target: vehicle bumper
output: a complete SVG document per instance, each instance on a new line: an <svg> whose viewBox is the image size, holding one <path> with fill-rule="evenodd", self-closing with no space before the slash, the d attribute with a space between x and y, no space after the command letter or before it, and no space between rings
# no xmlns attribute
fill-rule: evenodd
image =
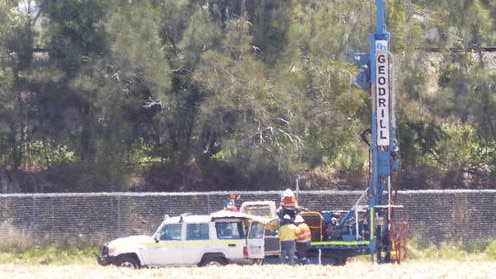
<svg viewBox="0 0 496 279"><path fill-rule="evenodd" d="M109 255L108 252L108 248L105 244L102 249L99 255L96 255L96 259L98 264L104 266L108 265L113 264L113 259L114 257Z"/></svg>
<svg viewBox="0 0 496 279"><path fill-rule="evenodd" d="M106 256L96 255L96 257L98 264L104 266L112 264L112 262L108 256Z"/></svg>

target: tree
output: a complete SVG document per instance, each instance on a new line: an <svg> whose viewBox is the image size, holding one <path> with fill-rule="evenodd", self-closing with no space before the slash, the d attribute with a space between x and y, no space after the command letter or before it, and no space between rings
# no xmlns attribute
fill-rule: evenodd
<svg viewBox="0 0 496 279"><path fill-rule="evenodd" d="M281 163L280 156L285 153L288 141L295 145L299 145L299 138L287 130L286 124L288 117L287 112L280 110L277 104L281 96L277 88L271 86L263 72L263 64L256 59L256 50L252 45L252 39L249 35L249 30L252 24L244 19L240 18L231 20L219 51L207 50L201 57L200 62L193 75L193 79L204 91L204 100L201 105L198 117L198 125L202 134L207 136L211 142L205 144L205 152L215 155L219 152L228 159L240 166L245 165L248 173L254 168L264 165L264 160L258 160L266 155L275 164Z"/></svg>
<svg viewBox="0 0 496 279"><path fill-rule="evenodd" d="M366 145L360 141L360 133L368 127L370 113L368 92L351 85L357 70L351 60L352 53L366 51L369 27L371 6L347 2L298 2L292 8L288 18L291 19L287 35L287 45L281 54L273 71L292 99L297 112L292 123L296 131L303 135L305 146L299 154L298 167L307 170L323 167L326 173L333 169L338 169L361 174L360 178L366 177L365 167L367 162L367 154ZM314 184L324 183L315 177ZM362 184L364 180L358 179L355 183Z"/></svg>
<svg viewBox="0 0 496 279"><path fill-rule="evenodd" d="M161 110L169 107L170 101L167 93L171 87L171 78L169 65L160 36L160 5L152 1L139 2L125 3L118 4L118 11L112 14L106 26L106 30L109 34L110 56L106 66L105 85L99 92L98 99L102 107L102 115L106 133L103 146L104 162L113 165L111 171L113 180L112 187L124 187L129 184L123 173L131 173L128 168L136 163L132 160L141 159L132 157L134 149L142 150L136 143L142 142L158 146L161 138L160 115Z"/></svg>
<svg viewBox="0 0 496 279"><path fill-rule="evenodd" d="M0 96L2 103L0 111L3 120L0 128L1 140L0 147L2 151L2 163L5 167L2 171L2 178L8 191L29 191L33 189L26 186L22 181L21 170L29 169L34 166L30 160L30 153L33 149L32 132L29 104L32 99L32 93L21 74L29 71L32 60L32 48L34 36L30 18L16 8L16 3L8 1L0 3L1 22L0 39L2 43L0 43Z"/></svg>
<svg viewBox="0 0 496 279"><path fill-rule="evenodd" d="M160 147L164 156L182 163L196 157L204 151L210 140L207 135L202 135L200 130L195 132L198 127L196 121L199 107L203 101L202 91L193 80L193 74L203 52L217 48L221 35L220 27L213 23L208 7L197 4L170 0L162 6L161 35L164 45L167 49L167 60L171 66L171 88L168 92L169 103L160 114L161 132L161 140Z"/></svg>
<svg viewBox="0 0 496 279"><path fill-rule="evenodd" d="M369 92L352 85L358 70L352 59L353 54L369 51L369 35L375 28L375 1L300 1L200 0L181 1L75 0L66 1L7 1L0 2L0 126L1 176L5 191L107 191L132 189L155 190L265 189L288 187L297 173L303 176L303 187L322 188L362 188L368 175L368 148L360 135L369 128L372 105ZM416 187L490 187L496 163L492 160L496 120L492 119L495 76L483 47L495 44L495 3L486 0L428 1L386 1L387 30L391 33L395 77L397 126L400 141L403 182Z"/></svg>
<svg viewBox="0 0 496 279"><path fill-rule="evenodd" d="M0 124L0 141L1 161L1 165L6 166L1 169L2 191L7 192L14 191L18 191L18 177L15 177L15 169L20 165L19 161L14 159L20 156L17 149L11 147L16 146L16 128L13 121L16 96L12 93L15 86L15 73L13 69L15 66L15 61L11 58L12 51L9 47L8 41L12 40L13 30L15 25L18 20L11 12L12 7L1 1L0 6L0 105L0 115L3 120ZM16 161L16 165L12 164Z"/></svg>
<svg viewBox="0 0 496 279"><path fill-rule="evenodd" d="M490 107L490 98L486 99L490 82L485 75L485 55L482 51L482 47L493 42L489 30L493 29L492 21L489 17L488 3L481 1L438 1L418 4L432 9L421 10L418 6L414 9L422 13L415 15L425 32L425 46L433 46L437 53L419 53L413 60L411 52L408 56L410 60L403 59L403 68L400 88L411 89L404 91L408 105L404 107L405 115L402 119L403 127L399 136L408 140L402 146L404 150L402 159L410 171L417 169L416 173L422 176L418 170L423 169L424 177L437 177L444 182L432 187L472 187L477 183L487 179L487 172L481 170L486 169L487 155L493 153L488 144L493 141L481 136L491 129L487 117L482 122L480 100ZM479 125L484 126L475 136L473 129ZM470 176L472 181L462 181ZM472 110L477 105L478 111ZM473 173L480 173L479 178Z"/></svg>

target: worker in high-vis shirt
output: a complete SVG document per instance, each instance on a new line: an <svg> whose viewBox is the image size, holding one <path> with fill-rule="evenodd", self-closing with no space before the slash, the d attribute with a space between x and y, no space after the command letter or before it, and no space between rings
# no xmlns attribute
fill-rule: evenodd
<svg viewBox="0 0 496 279"><path fill-rule="evenodd" d="M307 264L309 263L309 259L307 257L307 252L310 247L311 239L312 238L311 231L309 227L305 222L305 221L301 215L297 215L294 222L299 229L300 231L296 236L296 256L298 257L299 263L303 264Z"/></svg>
<svg viewBox="0 0 496 279"><path fill-rule="evenodd" d="M281 263L288 263L293 266L295 263L296 239L296 235L300 233L300 229L293 223L292 217L286 214L283 217L281 221L281 225L279 229L279 235L281 247Z"/></svg>

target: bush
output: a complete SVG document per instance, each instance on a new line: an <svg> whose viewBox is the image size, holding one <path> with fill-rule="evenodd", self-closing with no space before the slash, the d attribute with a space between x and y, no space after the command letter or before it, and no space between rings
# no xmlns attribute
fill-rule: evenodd
<svg viewBox="0 0 496 279"><path fill-rule="evenodd" d="M407 260L453 260L457 261L476 260L496 260L496 240L491 241L489 240L481 240L468 242L456 241L444 242L438 245L435 245L431 243L426 243L418 238L412 238L408 240Z"/></svg>
<svg viewBox="0 0 496 279"><path fill-rule="evenodd" d="M487 246L485 250L486 257L490 260L496 260L496 240L490 242Z"/></svg>
<svg viewBox="0 0 496 279"><path fill-rule="evenodd" d="M0 250L0 264L4 263L25 264L59 264L82 263L94 262L94 255L98 252L98 247L85 241L77 242L70 239L59 239L36 244L30 244L26 243L12 246L10 247L2 247Z"/></svg>

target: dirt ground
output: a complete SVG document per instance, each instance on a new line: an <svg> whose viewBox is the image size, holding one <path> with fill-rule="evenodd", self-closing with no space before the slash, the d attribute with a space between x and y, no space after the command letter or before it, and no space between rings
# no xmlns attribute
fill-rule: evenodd
<svg viewBox="0 0 496 279"><path fill-rule="evenodd" d="M494 271L496 267L496 262L460 262L454 261L416 262L404 262L400 264L387 264L381 265L363 262L355 262L349 263L344 266L320 266L316 265L300 266L275 265L253 266L243 266L231 265L220 267L196 267L164 268L133 270L114 267L110 266L104 267L94 264L70 265L51 266L47 265L20 265L8 264L0 265L0 278L19 279L31 278L44 279L59 279L106 278L117 278L121 279L132 278L148 279L155 278L209 278L248 279L271 278L304 278L308 279L323 278L385 278L389 279L400 278L464 278L494 278Z"/></svg>

